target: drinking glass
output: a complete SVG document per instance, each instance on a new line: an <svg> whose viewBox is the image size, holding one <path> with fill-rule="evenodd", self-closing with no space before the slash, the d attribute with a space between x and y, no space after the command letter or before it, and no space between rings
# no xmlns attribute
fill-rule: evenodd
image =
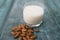
<svg viewBox="0 0 60 40"><path fill-rule="evenodd" d="M37 2L31 1L33 2L26 2L23 7L23 19L26 24L31 27L36 27L40 26L43 22L43 20L42 20L44 15L44 11L45 7L44 9L44 4L36 1Z"/></svg>

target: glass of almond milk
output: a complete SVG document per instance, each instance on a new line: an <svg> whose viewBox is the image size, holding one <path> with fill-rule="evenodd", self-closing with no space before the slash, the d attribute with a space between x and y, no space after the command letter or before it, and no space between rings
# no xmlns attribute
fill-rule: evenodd
<svg viewBox="0 0 60 40"><path fill-rule="evenodd" d="M23 19L26 24L31 27L36 27L40 26L43 21L42 21L44 13L44 6L43 8L42 4L37 5L39 4L37 3L38 4L35 3L31 4L33 3L28 3L24 6L23 11Z"/></svg>

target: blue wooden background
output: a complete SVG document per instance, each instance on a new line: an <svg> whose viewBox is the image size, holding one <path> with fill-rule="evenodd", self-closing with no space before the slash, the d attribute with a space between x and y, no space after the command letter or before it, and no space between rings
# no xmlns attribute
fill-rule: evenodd
<svg viewBox="0 0 60 40"><path fill-rule="evenodd" d="M28 2L37 1L42 3L46 6L45 13L43 21L45 21L43 23L39 28L40 32L38 33L36 33L34 34L38 36L36 40L60 40L60 0L0 0L0 40L17 40L19 39L14 39L10 32L11 32L11 28L14 26L18 25L22 23L24 23L22 19L23 11L23 5Z"/></svg>

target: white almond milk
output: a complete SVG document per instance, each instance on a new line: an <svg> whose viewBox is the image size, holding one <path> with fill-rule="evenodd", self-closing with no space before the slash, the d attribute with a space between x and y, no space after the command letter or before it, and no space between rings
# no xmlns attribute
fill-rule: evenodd
<svg viewBox="0 0 60 40"><path fill-rule="evenodd" d="M24 21L29 24L33 24L34 25L39 24L42 20L44 13L44 8L43 8L39 6L34 5L31 5L24 7L23 14Z"/></svg>

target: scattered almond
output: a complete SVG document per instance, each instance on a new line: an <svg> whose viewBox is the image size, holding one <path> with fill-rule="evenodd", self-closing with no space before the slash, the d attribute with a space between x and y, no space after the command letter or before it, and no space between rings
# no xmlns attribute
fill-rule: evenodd
<svg viewBox="0 0 60 40"><path fill-rule="evenodd" d="M34 29L35 32L39 32L39 30L38 29Z"/></svg>
<svg viewBox="0 0 60 40"><path fill-rule="evenodd" d="M36 36L34 35L33 30L30 26L29 28L26 24L22 24L20 25L19 25L15 27L12 28L12 32L11 33L15 38L18 37L19 39L20 40L35 40ZM35 32L39 32L39 30L34 30Z"/></svg>

